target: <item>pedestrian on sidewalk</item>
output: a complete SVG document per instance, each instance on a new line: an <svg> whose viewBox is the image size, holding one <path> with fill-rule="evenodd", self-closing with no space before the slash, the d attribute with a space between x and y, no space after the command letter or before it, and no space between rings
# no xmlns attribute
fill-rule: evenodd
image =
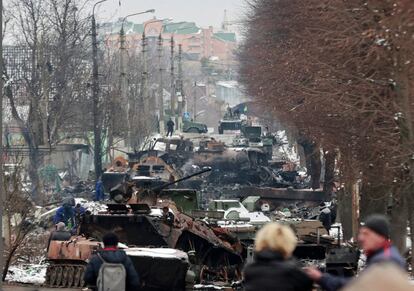
<svg viewBox="0 0 414 291"><path fill-rule="evenodd" d="M244 270L244 291L271 291L275 290L282 291L308 291L312 290L313 284L312 280L300 269L292 258L292 253L296 247L297 241L295 234L290 227L277 223L269 223L259 230L256 236L254 250L254 261L246 266Z"/></svg>
<svg viewBox="0 0 414 291"><path fill-rule="evenodd" d="M101 201L105 199L105 196L103 183L101 178L100 176L95 185L95 201Z"/></svg>
<svg viewBox="0 0 414 291"><path fill-rule="evenodd" d="M172 135L174 131L174 128L175 124L170 117L167 123L167 137L169 136L173 136Z"/></svg>
<svg viewBox="0 0 414 291"><path fill-rule="evenodd" d="M366 268L367 268L380 263L392 263L404 270L406 266L404 260L395 246L393 246L390 240L390 226L387 217L383 215L376 214L368 217L360 228L358 236L358 240L367 258L367 263ZM306 271L308 275L326 291L334 291L342 289L353 278L345 278L325 273L324 274L316 268L308 268Z"/></svg>
<svg viewBox="0 0 414 291"><path fill-rule="evenodd" d="M117 235L113 233L108 233L103 237L104 249L95 254L91 259L87 266L84 276L84 280L87 285L98 291L128 291L137 290L140 286L139 281L139 277L132 263L131 259L127 256L125 252L117 247L119 240Z"/></svg>

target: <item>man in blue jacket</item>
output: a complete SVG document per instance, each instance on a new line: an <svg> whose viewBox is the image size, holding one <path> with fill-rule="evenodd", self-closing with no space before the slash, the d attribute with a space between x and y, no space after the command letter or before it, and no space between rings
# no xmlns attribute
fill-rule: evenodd
<svg viewBox="0 0 414 291"><path fill-rule="evenodd" d="M375 214L368 217L365 222L360 228L358 236L358 240L367 258L366 268L378 263L392 263L404 269L406 267L405 262L399 253L396 247L391 244L390 237L390 227L388 219L382 215ZM352 278L344 278L325 273L324 274L315 268L308 268L306 271L310 278L312 279L321 286L323 290L330 291L335 291L340 289L346 285Z"/></svg>
<svg viewBox="0 0 414 291"><path fill-rule="evenodd" d="M57 209L57 210L53 219L55 224L58 224L59 222L63 222L66 226L68 229L72 229L73 226L74 228L75 222L75 214L72 205L67 201L65 201L63 205Z"/></svg>
<svg viewBox="0 0 414 291"><path fill-rule="evenodd" d="M105 196L103 183L101 178L99 178L96 183L95 188L96 195L95 197L95 201L100 201L105 199Z"/></svg>

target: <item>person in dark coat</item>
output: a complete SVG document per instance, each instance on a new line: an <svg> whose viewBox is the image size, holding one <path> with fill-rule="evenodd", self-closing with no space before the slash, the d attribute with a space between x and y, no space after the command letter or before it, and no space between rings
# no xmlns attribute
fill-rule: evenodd
<svg viewBox="0 0 414 291"><path fill-rule="evenodd" d="M172 226L174 224L175 218L174 214L171 212L170 212L168 207L166 206L162 208L162 213L164 222L170 226Z"/></svg>
<svg viewBox="0 0 414 291"><path fill-rule="evenodd" d="M282 225L278 223L269 223L262 228L256 235L254 261L246 266L244 270L244 291L272 291L276 290L281 291L308 291L312 290L313 284L312 280L299 268L291 257L297 243L296 237L290 227Z"/></svg>
<svg viewBox="0 0 414 291"><path fill-rule="evenodd" d="M366 269L374 265L381 263L391 263L403 269L406 269L406 263L395 246L393 246L390 240L390 228L388 219L383 215L374 214L368 217L365 222L360 228L358 236L358 240L367 258ZM308 275L326 291L334 291L342 289L353 278L345 278L328 274L324 274L315 268L308 268L306 271Z"/></svg>
<svg viewBox="0 0 414 291"><path fill-rule="evenodd" d="M126 291L131 291L136 290L140 287L140 282L139 277L135 269L131 260L124 251L117 248L119 240L116 234L112 233L108 233L103 237L104 249L99 252L100 256L108 263L121 263L124 265L126 272ZM96 286L100 268L103 262L98 255L94 255L89 262L86 269L84 276L84 280L87 285L93 288Z"/></svg>
<svg viewBox="0 0 414 291"><path fill-rule="evenodd" d="M329 232L331 228L332 222L331 211L329 207L324 203L322 203L320 212L319 219L326 230Z"/></svg>
<svg viewBox="0 0 414 291"><path fill-rule="evenodd" d="M167 123L167 137L169 136L173 136L172 135L174 131L174 128L175 124L172 120L171 118L170 118Z"/></svg>
<svg viewBox="0 0 414 291"><path fill-rule="evenodd" d="M81 219L84 215L86 211L87 210L83 207L82 207L80 203L77 203L75 207L72 209L74 209L75 221L75 225L77 228L80 224Z"/></svg>

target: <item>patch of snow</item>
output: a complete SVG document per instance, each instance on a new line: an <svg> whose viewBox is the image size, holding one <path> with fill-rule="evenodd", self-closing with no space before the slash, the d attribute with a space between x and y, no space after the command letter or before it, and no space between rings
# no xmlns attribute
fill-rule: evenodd
<svg viewBox="0 0 414 291"><path fill-rule="evenodd" d="M204 289L209 288L207 289L221 290L225 290L229 288L227 287L223 287L211 285L207 285L197 284L195 286L194 284L194 289Z"/></svg>
<svg viewBox="0 0 414 291"><path fill-rule="evenodd" d="M47 264L22 264L15 266L10 266L7 274L6 281L13 282L21 283L40 284L44 284L46 275Z"/></svg>

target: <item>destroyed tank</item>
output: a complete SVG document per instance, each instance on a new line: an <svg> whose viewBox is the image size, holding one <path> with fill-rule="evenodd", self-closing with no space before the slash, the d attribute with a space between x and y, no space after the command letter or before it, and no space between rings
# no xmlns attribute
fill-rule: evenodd
<svg viewBox="0 0 414 291"><path fill-rule="evenodd" d="M197 282L207 282L218 281L227 282L240 279L240 271L243 261L241 255L242 249L239 240L226 231L210 228L206 223L196 220L186 213L191 209L197 208L197 200L196 191L189 189L165 189L177 183L209 171L208 169L184 178L175 180L169 177L172 182L165 182L167 176L161 177L151 170L144 176L140 166L149 164L146 162L134 165L134 169L125 171L120 164L118 170L103 174L104 186L109 192L112 203L107 204L107 210L96 214L86 213L79 226L78 235L65 242L52 241L49 247L48 254L49 265L46 277L46 285L57 287L79 287L84 285L82 280L87 261L91 255L102 247L101 241L104 234L111 231L118 235L121 242L129 246L127 251L141 277L143 284L147 286L144 290L184 290L185 286ZM164 253L158 257L142 258L143 253L161 253L155 250L180 253L167 259ZM164 207L168 209L169 215L163 214ZM142 257L136 257L138 252Z"/></svg>
<svg viewBox="0 0 414 291"><path fill-rule="evenodd" d="M178 249L190 254L191 264L196 276L196 282L203 282L222 281L227 282L240 279L240 271L243 261L241 255L242 247L238 239L230 233L222 230L212 228L202 221L195 219L189 215L190 209L197 209L197 197L195 191L191 189L166 189L169 187L183 181L210 171L209 168L196 173L174 181L162 183L159 177L152 175L145 176L139 175L127 175L124 181L111 188L107 185L111 199L114 203L108 204L108 212L85 216L80 231L85 236L100 239L107 231L113 231L119 236L121 241L131 246L165 248Z"/></svg>

